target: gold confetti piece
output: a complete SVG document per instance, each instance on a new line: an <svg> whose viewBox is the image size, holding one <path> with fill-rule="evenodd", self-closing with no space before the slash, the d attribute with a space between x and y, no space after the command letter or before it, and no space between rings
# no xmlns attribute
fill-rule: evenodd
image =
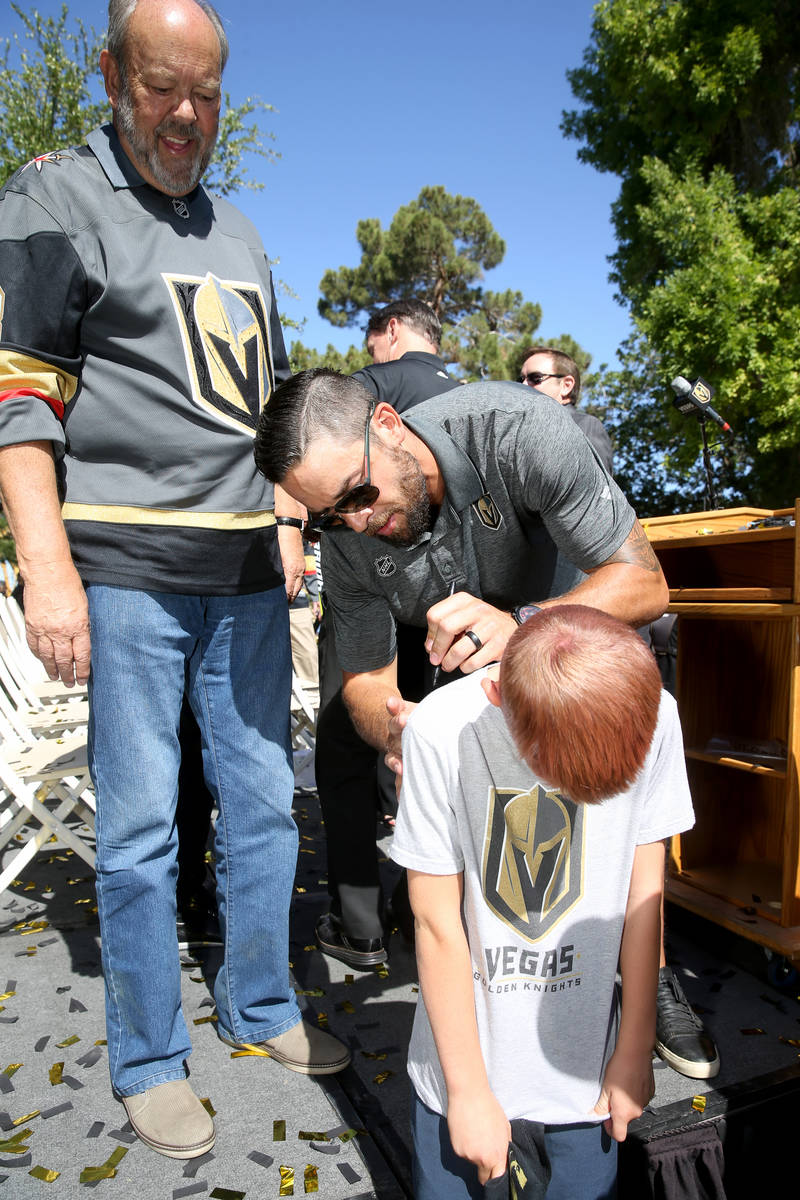
<svg viewBox="0 0 800 1200"><path fill-rule="evenodd" d="M197 976L189 977L190 982L197 983L205 983L205 979L203 975L199 975Z"/></svg>
<svg viewBox="0 0 800 1200"><path fill-rule="evenodd" d="M351 1015L355 1013L355 1007L351 1001L347 1000L340 1005L340 1010Z"/></svg>
<svg viewBox="0 0 800 1200"><path fill-rule="evenodd" d="M55 1086L61 1084L63 1081L62 1074L65 1063L61 1061L56 1063L50 1068L49 1075L51 1085Z"/></svg>
<svg viewBox="0 0 800 1200"><path fill-rule="evenodd" d="M10 990L0 995L0 1001L8 999L16 995L16 990Z"/></svg>
<svg viewBox="0 0 800 1200"><path fill-rule="evenodd" d="M107 1040L105 1039L99 1039L95 1041L94 1045L97 1046L106 1046L107 1044Z"/></svg>
<svg viewBox="0 0 800 1200"><path fill-rule="evenodd" d="M326 1011L320 1011L317 1015L317 1023L320 1028L328 1028L328 1016Z"/></svg>
<svg viewBox="0 0 800 1200"><path fill-rule="evenodd" d="M207 1098L200 1098L201 1103L208 1113L212 1118L216 1115L216 1111L211 1103L210 1098L206 1097Z"/></svg>
<svg viewBox="0 0 800 1200"><path fill-rule="evenodd" d="M338 1135L341 1142L345 1143L357 1136L357 1131L353 1128L349 1128Z"/></svg>
<svg viewBox="0 0 800 1200"><path fill-rule="evenodd" d="M82 1170L79 1178L81 1183L97 1182L103 1179L114 1178L116 1174L116 1169L122 1159L128 1151L128 1147L119 1146L112 1153L105 1163L99 1166L93 1166L87 1167Z"/></svg>
<svg viewBox="0 0 800 1200"><path fill-rule="evenodd" d="M81 898L74 901L74 905L83 905L91 903L91 898Z"/></svg>
<svg viewBox="0 0 800 1200"><path fill-rule="evenodd" d="M764 1035L766 1031L762 1028L758 1027L740 1028L740 1033L745 1036Z"/></svg>
<svg viewBox="0 0 800 1200"><path fill-rule="evenodd" d="M57 1048L64 1048L68 1047L77 1043L82 1039L77 1035L72 1035L64 1040L56 1044Z"/></svg>
<svg viewBox="0 0 800 1200"><path fill-rule="evenodd" d="M22 937L41 932L49 927L50 921L42 920L37 922L26 923L23 928L19 930Z"/></svg>
<svg viewBox="0 0 800 1200"><path fill-rule="evenodd" d="M383 978L387 978L389 975L389 971L387 966L384 962L376 967L376 973L379 977Z"/></svg>
<svg viewBox="0 0 800 1200"><path fill-rule="evenodd" d="M369 1052L361 1049L362 1056L369 1060L384 1061L388 1055L384 1052Z"/></svg>
<svg viewBox="0 0 800 1200"><path fill-rule="evenodd" d="M235 1058L247 1056L255 1056L270 1057L269 1052L259 1046L243 1043L241 1049L231 1052L230 1058Z"/></svg>
<svg viewBox="0 0 800 1200"><path fill-rule="evenodd" d="M318 1193L318 1179L317 1168L310 1164L305 1167L304 1174L304 1193Z"/></svg>
<svg viewBox="0 0 800 1200"><path fill-rule="evenodd" d="M36 1109L12 1121L12 1126L16 1126L21 1125L39 1115L41 1110Z"/></svg>
<svg viewBox="0 0 800 1200"><path fill-rule="evenodd" d="M346 974L344 978L344 982L345 986L351 986L354 982L354 978L353 974Z"/></svg>
<svg viewBox="0 0 800 1200"><path fill-rule="evenodd" d="M705 1111L706 1107L706 1097L703 1095L695 1095L692 1100L692 1109L701 1113Z"/></svg>
<svg viewBox="0 0 800 1200"><path fill-rule="evenodd" d="M306 1141L325 1141L329 1140L327 1132L298 1131L298 1139Z"/></svg>
<svg viewBox="0 0 800 1200"><path fill-rule="evenodd" d="M294 990L296 995L320 998L325 995L325 990L320 987L316 987L318 988L306 989L305 990L296 988Z"/></svg>
<svg viewBox="0 0 800 1200"><path fill-rule="evenodd" d="M778 1040L782 1043L793 1047L794 1048L800 1049L800 1039L788 1038L783 1036L779 1036Z"/></svg>
<svg viewBox="0 0 800 1200"><path fill-rule="evenodd" d="M295 890L297 894L302 894L306 892L307 888L300 886L296 886Z"/></svg>
<svg viewBox="0 0 800 1200"><path fill-rule="evenodd" d="M285 1141L286 1137L286 1123L285 1119L278 1119L273 1121L273 1141Z"/></svg>
<svg viewBox="0 0 800 1200"><path fill-rule="evenodd" d="M303 947L304 951L308 952L317 950L318 948L316 944L310 944Z"/></svg>
<svg viewBox="0 0 800 1200"><path fill-rule="evenodd" d="M28 1173L33 1177L44 1182L52 1183L60 1176L60 1172L55 1170L45 1168L41 1166L35 1166Z"/></svg>
<svg viewBox="0 0 800 1200"><path fill-rule="evenodd" d="M2 1073L5 1076L11 1077L23 1066L23 1062L9 1063Z"/></svg>
<svg viewBox="0 0 800 1200"><path fill-rule="evenodd" d="M31 1129L24 1129L15 1134L12 1138L0 1140L0 1152L4 1153L18 1154L25 1153L30 1149L22 1144L34 1133Z"/></svg>
<svg viewBox="0 0 800 1200"><path fill-rule="evenodd" d="M279 1166L279 1169L281 1181L278 1195L281 1197L294 1195L294 1169L286 1166Z"/></svg>
<svg viewBox="0 0 800 1200"><path fill-rule="evenodd" d="M193 1020L193 1024L197 1026L207 1023L214 1023L218 1021L218 1017L216 1013L211 1015L198 1018Z"/></svg>
<svg viewBox="0 0 800 1200"><path fill-rule="evenodd" d="M381 1072L375 1077L373 1081L378 1085L382 1084L390 1077L394 1075L394 1072L390 1070L385 1071Z"/></svg>
<svg viewBox="0 0 800 1200"><path fill-rule="evenodd" d="M33 881L26 884L23 890L28 891L34 890L36 885Z"/></svg>

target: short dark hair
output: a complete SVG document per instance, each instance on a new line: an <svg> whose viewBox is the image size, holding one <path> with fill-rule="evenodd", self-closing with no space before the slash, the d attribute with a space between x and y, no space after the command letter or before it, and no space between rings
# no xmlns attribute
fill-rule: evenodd
<svg viewBox="0 0 800 1200"><path fill-rule="evenodd" d="M371 333L381 334L385 332L391 319L396 319L430 342L438 351L442 333L440 321L428 304L416 299L406 299L395 301L372 313L367 324L365 335L367 339Z"/></svg>
<svg viewBox="0 0 800 1200"><path fill-rule="evenodd" d="M140 0L109 0L108 9L108 26L106 38L107 49L124 71L126 65L126 41L129 22ZM205 0L193 0L209 19L217 35L220 45L220 72L224 70L229 54L229 44L221 18L214 7Z"/></svg>
<svg viewBox="0 0 800 1200"><path fill-rule="evenodd" d="M565 352L553 347L540 345L527 348L520 357L521 366L532 356L538 354L545 354L551 357L556 373L573 376L575 382L567 398L571 404L577 405L580 396L581 384L581 376L579 367L573 358Z"/></svg>
<svg viewBox="0 0 800 1200"><path fill-rule="evenodd" d="M291 469L303 461L311 444L320 436L334 437L346 444L362 437L369 407L374 404L374 396L357 380L326 368L317 368L300 372L283 383L275 390L260 415L256 431L254 453L257 468L272 483L280 483Z"/></svg>

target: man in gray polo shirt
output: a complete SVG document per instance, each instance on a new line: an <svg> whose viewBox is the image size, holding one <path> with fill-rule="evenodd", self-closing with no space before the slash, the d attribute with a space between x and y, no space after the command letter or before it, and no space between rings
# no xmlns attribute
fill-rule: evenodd
<svg viewBox="0 0 800 1200"><path fill-rule="evenodd" d="M553 591L560 556L559 589L573 601L598 607L636 626L663 612L668 599L663 574L635 514L571 419L556 402L531 405L529 393L515 383L475 383L422 404L402 418L388 404L378 403L355 381L326 370L303 372L278 387L259 419L255 450L258 467L312 513L312 524L323 530L323 568L343 671L345 699L361 736L386 753L389 764L400 771L400 735L408 708L396 685L395 620L427 627L426 649L433 667L468 673L500 657L512 632L534 607L562 601Z"/></svg>

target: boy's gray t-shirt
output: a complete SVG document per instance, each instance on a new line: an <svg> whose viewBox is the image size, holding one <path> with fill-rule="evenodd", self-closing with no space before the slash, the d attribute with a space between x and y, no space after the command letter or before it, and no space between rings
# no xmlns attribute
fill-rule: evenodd
<svg viewBox="0 0 800 1200"><path fill-rule="evenodd" d="M645 765L630 790L596 805L577 805L543 785L519 757L500 711L488 703L477 673L429 695L413 713L403 736L403 785L391 855L400 865L434 875L464 873L463 913L470 951L478 1031L490 1086L509 1119L520 1117L555 1124L603 1119L592 1113L616 1035L615 977L635 846L655 842L692 826L693 818L676 704L664 691L656 731ZM418 1095L431 1110L447 1114L446 1090L423 1000L420 994L409 1052L409 1073Z"/></svg>

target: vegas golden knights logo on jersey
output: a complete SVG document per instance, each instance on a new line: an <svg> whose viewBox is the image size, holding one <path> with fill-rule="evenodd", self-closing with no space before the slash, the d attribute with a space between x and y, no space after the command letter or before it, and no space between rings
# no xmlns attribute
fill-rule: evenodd
<svg viewBox="0 0 800 1200"><path fill-rule="evenodd" d="M483 857L482 882L486 902L496 915L528 941L535 942L550 932L582 895L583 886L584 807L566 799L559 793L537 785L529 793L513 789L494 789L490 801Z"/></svg>
<svg viewBox="0 0 800 1200"><path fill-rule="evenodd" d="M223 280L209 273L204 278L164 274L178 319L194 401L228 423L254 433L260 412L270 397L274 384L268 322L261 289L255 284Z"/></svg>

